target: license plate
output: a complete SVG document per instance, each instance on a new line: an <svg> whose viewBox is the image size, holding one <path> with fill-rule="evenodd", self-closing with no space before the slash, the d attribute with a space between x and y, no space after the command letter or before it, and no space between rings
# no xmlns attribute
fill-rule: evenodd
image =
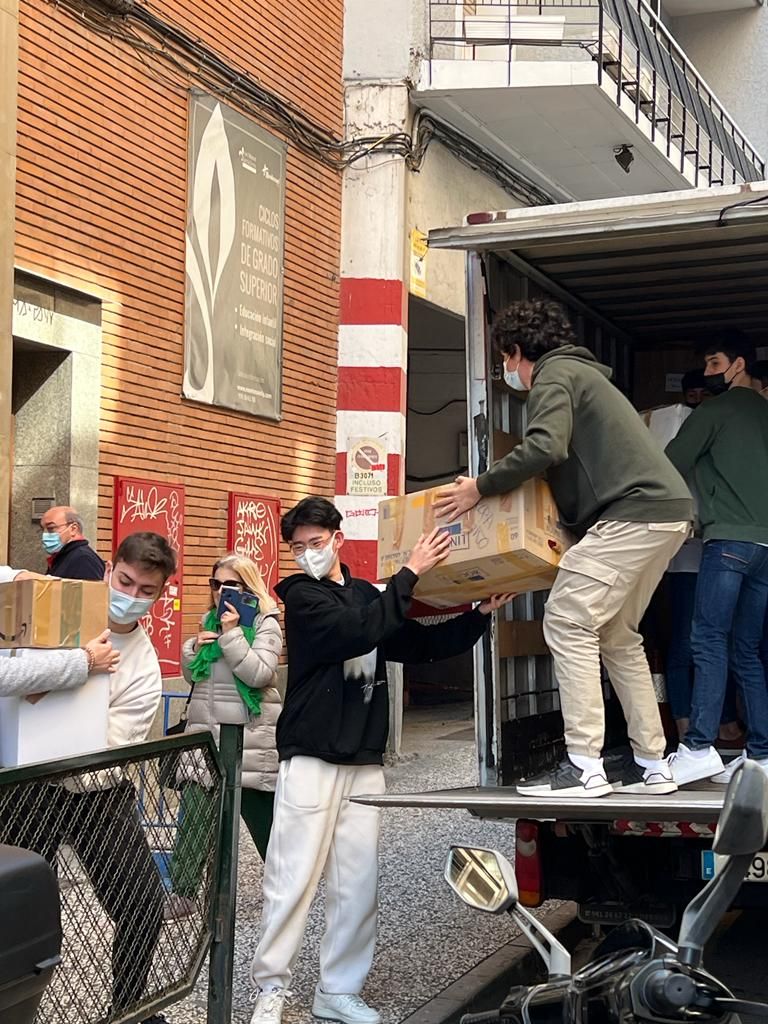
<svg viewBox="0 0 768 1024"><path fill-rule="evenodd" d="M760 852L755 854L749 869L745 877L745 881L752 882L768 882L768 852ZM729 858L717 854L711 850L702 851L702 879L707 880L712 879L722 868Z"/></svg>

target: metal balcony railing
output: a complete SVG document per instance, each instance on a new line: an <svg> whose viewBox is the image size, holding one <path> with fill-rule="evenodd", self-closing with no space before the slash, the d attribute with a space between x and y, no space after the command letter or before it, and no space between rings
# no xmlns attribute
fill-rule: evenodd
<svg viewBox="0 0 768 1024"><path fill-rule="evenodd" d="M765 179L765 163L740 131L645 0L429 0L431 60L506 61L509 85L513 82L512 68L516 61L589 60L596 64L598 84L610 89L620 107L649 128L652 141L660 143L683 174L692 167L694 186L730 184Z"/></svg>

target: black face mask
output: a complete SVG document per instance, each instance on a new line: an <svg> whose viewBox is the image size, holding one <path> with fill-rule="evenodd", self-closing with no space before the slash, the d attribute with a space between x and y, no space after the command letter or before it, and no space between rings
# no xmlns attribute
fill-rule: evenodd
<svg viewBox="0 0 768 1024"><path fill-rule="evenodd" d="M710 375L705 378L705 386L708 392L714 396L721 395L729 390L730 384L726 379L723 372L718 374Z"/></svg>
<svg viewBox="0 0 768 1024"><path fill-rule="evenodd" d="M733 382L733 377L730 381L726 378L725 373L709 375L704 377L704 383L706 388L712 395L717 396L727 392Z"/></svg>

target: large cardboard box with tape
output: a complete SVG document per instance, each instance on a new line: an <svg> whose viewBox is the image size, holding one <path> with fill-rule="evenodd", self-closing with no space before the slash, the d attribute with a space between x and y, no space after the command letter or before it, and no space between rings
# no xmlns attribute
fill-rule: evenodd
<svg viewBox="0 0 768 1024"><path fill-rule="evenodd" d="M560 558L571 542L567 533L559 524L558 512L548 486L543 480L531 480L510 494L485 499L457 521L446 526L452 537L452 547L448 558L420 579L415 592L419 600L434 607L451 607L505 592L525 592L549 589L554 581ZM442 488L439 487L381 501L379 512L378 574L380 579L387 579L408 561L411 550L421 534L443 524L435 517L434 504Z"/></svg>
<svg viewBox="0 0 768 1024"><path fill-rule="evenodd" d="M28 648L74 648L82 646L105 630L108 623L108 586L102 582L90 581L45 579L16 581L0 585L0 650Z"/></svg>

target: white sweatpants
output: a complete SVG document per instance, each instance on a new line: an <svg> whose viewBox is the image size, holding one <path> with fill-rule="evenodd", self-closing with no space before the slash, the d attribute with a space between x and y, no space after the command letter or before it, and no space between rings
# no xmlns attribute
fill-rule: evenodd
<svg viewBox="0 0 768 1024"><path fill-rule="evenodd" d="M276 793L274 819L264 869L262 930L251 969L251 980L259 989L288 988L304 936L308 913L322 874L326 877L326 928L320 947L320 988L331 994L360 993L371 966L376 936L377 908L379 809L349 802L349 796L385 792L383 769L376 765L356 766L333 765L312 757L296 756L280 764Z"/></svg>

